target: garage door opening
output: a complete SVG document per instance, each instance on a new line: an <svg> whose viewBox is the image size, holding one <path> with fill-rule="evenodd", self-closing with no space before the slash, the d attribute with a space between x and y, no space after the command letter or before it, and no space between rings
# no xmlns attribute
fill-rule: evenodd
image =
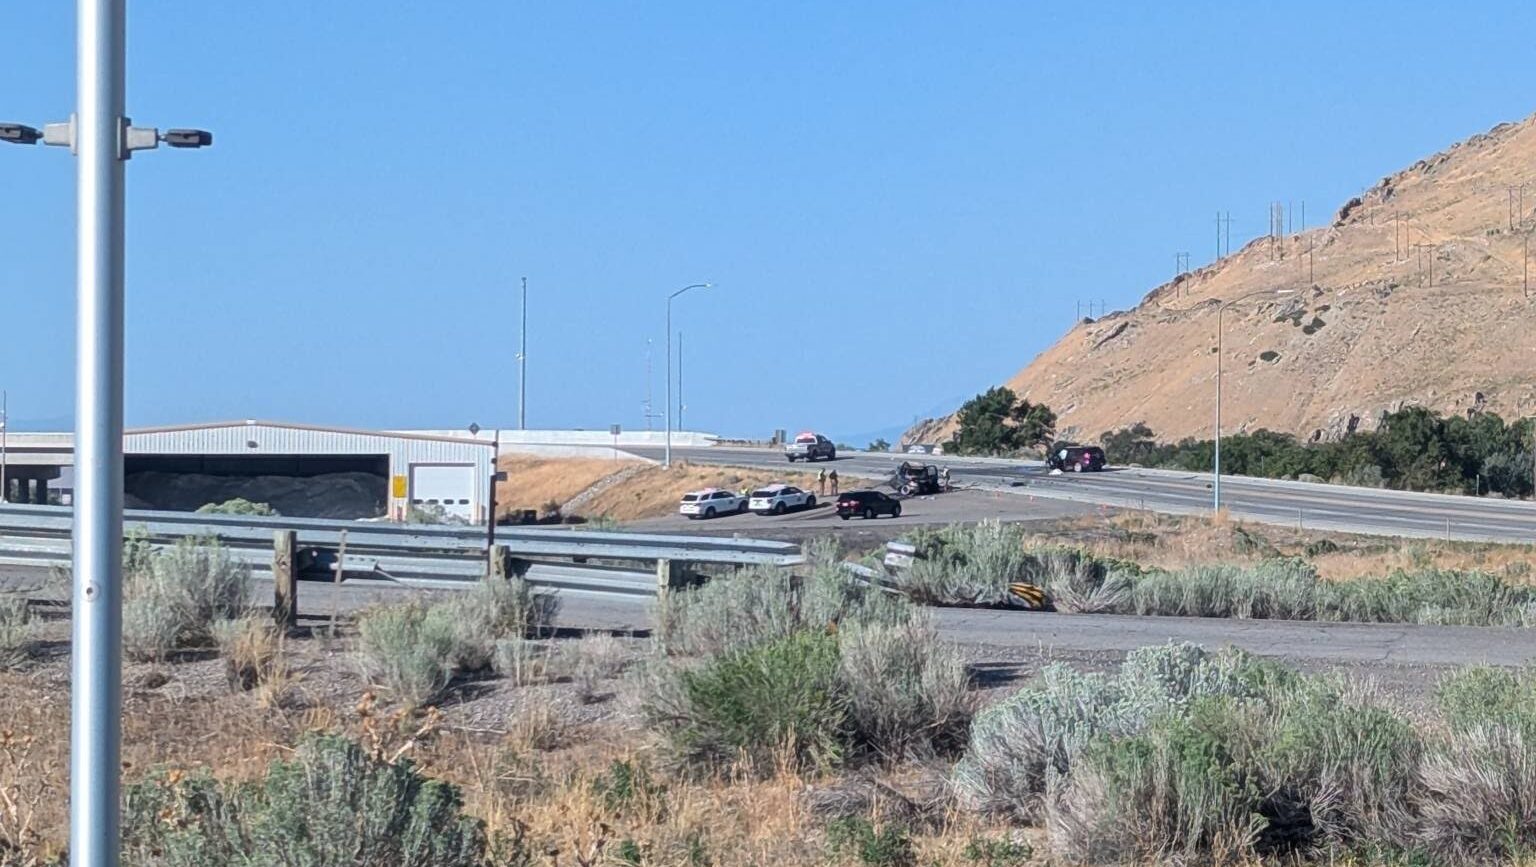
<svg viewBox="0 0 1536 867"><path fill-rule="evenodd" d="M128 508L187 511L236 499L265 504L283 516L346 519L384 517L388 507L389 455L226 455L140 454L125 456L125 503Z"/></svg>

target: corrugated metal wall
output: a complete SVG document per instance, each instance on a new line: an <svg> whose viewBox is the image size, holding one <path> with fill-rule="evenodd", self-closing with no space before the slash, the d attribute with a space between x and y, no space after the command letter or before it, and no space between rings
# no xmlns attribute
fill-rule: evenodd
<svg viewBox="0 0 1536 867"><path fill-rule="evenodd" d="M256 422L154 429L129 432L125 439L126 454L255 455L388 455L391 477L390 514L394 517L402 516L407 502L398 479L409 480L413 465L469 465L475 467L473 499L475 521L483 521L492 461L490 444L473 440L388 434Z"/></svg>

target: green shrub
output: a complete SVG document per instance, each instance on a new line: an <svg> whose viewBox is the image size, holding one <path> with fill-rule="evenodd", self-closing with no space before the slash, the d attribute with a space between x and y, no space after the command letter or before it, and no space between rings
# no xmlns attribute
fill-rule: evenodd
<svg viewBox="0 0 1536 867"><path fill-rule="evenodd" d="M455 625L459 647L457 665L463 671L478 671L491 665L498 640L531 637L547 629L552 623L557 607L556 597L548 594L535 594L528 582L518 578L505 580L487 580L478 582L468 590L434 603L434 607L444 609L444 616L450 618Z"/></svg>
<svg viewBox="0 0 1536 867"><path fill-rule="evenodd" d="M32 656L36 631L28 600L24 597L13 595L2 595L0 599L0 669L12 669L22 664Z"/></svg>
<svg viewBox="0 0 1536 867"><path fill-rule="evenodd" d="M720 771L740 760L756 773L767 774L782 763L793 769L825 769L842 763L849 734L848 705L840 686L837 640L824 634L800 633L717 656L697 668L667 672L644 706L650 721L666 735L675 757L689 768Z"/></svg>
<svg viewBox="0 0 1536 867"><path fill-rule="evenodd" d="M840 671L850 719L861 745L884 757L899 758L951 752L963 745L974 705L966 664L954 648L942 643L933 627L922 619L903 624L855 624L839 631Z"/></svg>
<svg viewBox="0 0 1536 867"><path fill-rule="evenodd" d="M1457 671L1443 678L1437 685L1435 697L1437 706L1447 723L1454 729L1469 729L1477 726L1494 724L1516 726L1536 735L1536 671L1528 667L1516 670L1487 667L1469 667Z"/></svg>
<svg viewBox="0 0 1536 867"><path fill-rule="evenodd" d="M416 706L433 701L449 683L463 654L461 627L451 607L414 602L377 607L363 614L358 621L358 647L369 675L377 679L405 703Z"/></svg>
<svg viewBox="0 0 1536 867"><path fill-rule="evenodd" d="M1007 839L988 839L980 837L969 840L961 855L968 862L986 867L1021 867L1029 862L1034 856L1034 850L1028 843Z"/></svg>
<svg viewBox="0 0 1536 867"><path fill-rule="evenodd" d="M394 865L408 867L478 867L486 862L486 835L480 822L463 814L461 796L454 786L421 776L407 760L392 765L370 758L355 744L337 735L311 735L302 740L292 759L272 762L262 779L246 784L220 784L204 771L187 776L162 772L126 788L123 799L123 850L126 862L147 867L202 867L214 864L238 864L250 867Z"/></svg>
<svg viewBox="0 0 1536 867"><path fill-rule="evenodd" d="M215 514L261 516L279 516L278 512L269 504L255 502L242 498L235 498L218 503L211 503L205 504L196 510L198 514Z"/></svg>
<svg viewBox="0 0 1536 867"><path fill-rule="evenodd" d="M851 816L833 820L827 827L827 843L830 854L834 857L853 858L860 864L872 867L916 867L916 855L906 829L891 823L877 829L867 818Z"/></svg>
<svg viewBox="0 0 1536 867"><path fill-rule="evenodd" d="M214 622L236 619L248 612L252 588L251 571L215 539L185 538L169 549L130 552L133 569L125 572L124 585L123 639L126 652L135 659L159 660L178 647L209 642Z"/></svg>
<svg viewBox="0 0 1536 867"><path fill-rule="evenodd" d="M614 760L604 773L596 778L592 785L594 793L602 800L606 809L614 814L626 814L650 808L664 797L667 790L665 786L655 781L645 766L628 760Z"/></svg>

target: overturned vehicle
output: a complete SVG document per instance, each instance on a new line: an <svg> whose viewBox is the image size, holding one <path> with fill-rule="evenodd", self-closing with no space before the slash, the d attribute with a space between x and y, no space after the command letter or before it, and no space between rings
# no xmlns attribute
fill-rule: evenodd
<svg viewBox="0 0 1536 867"><path fill-rule="evenodd" d="M915 464L904 460L897 468L891 480L891 487L904 496L909 496L938 493L944 490L946 481L936 465L926 464Z"/></svg>

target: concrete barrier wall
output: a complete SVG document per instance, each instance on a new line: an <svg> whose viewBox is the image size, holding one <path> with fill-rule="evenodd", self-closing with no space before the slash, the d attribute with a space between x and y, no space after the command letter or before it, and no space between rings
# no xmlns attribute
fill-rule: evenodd
<svg viewBox="0 0 1536 867"><path fill-rule="evenodd" d="M666 444L665 431L623 431L616 439L606 430L527 430L503 429L499 431L483 429L474 437L488 442L499 435L502 452L526 452L531 447L578 447L583 451L594 448L606 448L611 453L615 441L620 449L627 447L662 448ZM673 431L672 442L674 448L714 447L719 439L717 435L694 431ZM438 436L469 437L468 431L462 430L416 430L399 432Z"/></svg>

